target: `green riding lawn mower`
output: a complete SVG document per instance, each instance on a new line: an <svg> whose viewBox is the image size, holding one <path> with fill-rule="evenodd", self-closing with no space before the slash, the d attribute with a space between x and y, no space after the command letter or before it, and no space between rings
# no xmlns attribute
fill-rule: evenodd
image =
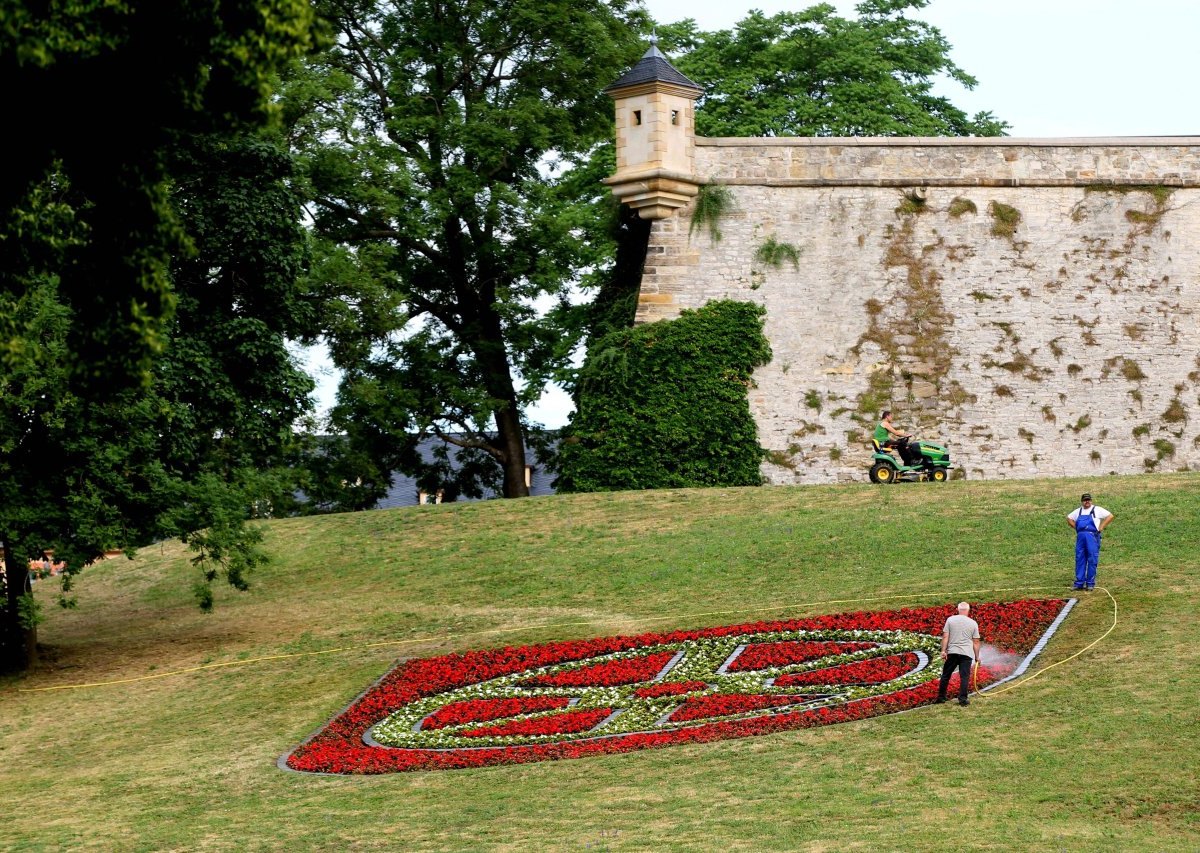
<svg viewBox="0 0 1200 853"><path fill-rule="evenodd" d="M895 449L900 453L900 462L875 440L872 441L873 455L869 476L872 483L892 483L901 481L918 482L929 481L943 483L949 478L950 461L947 447L930 442L907 437L898 441Z"/></svg>

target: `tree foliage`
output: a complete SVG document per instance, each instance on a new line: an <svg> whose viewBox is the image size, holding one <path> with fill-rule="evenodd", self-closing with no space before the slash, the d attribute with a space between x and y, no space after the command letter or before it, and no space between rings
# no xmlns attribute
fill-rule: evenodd
<svg viewBox="0 0 1200 853"><path fill-rule="evenodd" d="M755 10L731 30L701 32L691 20L663 28L662 41L675 54L674 65L706 90L697 105L696 132L706 136L999 136L1008 125L986 112L970 116L933 91L934 79L944 75L971 90L978 82L949 58L950 45L935 26L905 16L906 12L928 6L928 0L866 0L857 4L857 17L843 18L826 2L798 12L784 12L769 17Z"/></svg>
<svg viewBox="0 0 1200 853"><path fill-rule="evenodd" d="M68 567L61 602L67 604L72 575L109 548L131 548L164 536L184 536L197 548L202 602L209 600L208 583L221 574L241 588L246 570L259 559L244 519L292 491L280 477L262 472L287 457L291 421L305 406L311 383L288 359L283 337L306 328L305 312L291 295L303 255L297 203L286 197L286 158L247 134L270 117L272 82L280 67L312 46L312 12L306 0L242 0L205 4L179 0L33 3L0 0L0 80L22 128L9 137L10 165L0 180L0 537L6 548L6 601L0 611L0 667L26 667L33 656L26 560L50 548Z"/></svg>
<svg viewBox="0 0 1200 853"><path fill-rule="evenodd" d="M0 181L0 289L15 296L50 275L57 277L59 298L70 309L67 345L73 354L73 385L81 394L106 393L117 383L147 381L153 354L161 352L174 303L168 272L171 259L189 250L188 238L171 204L165 154L185 134L247 129L264 123L270 109L271 82L278 69L311 46L312 12L306 0L228 0L216 4L183 0L62 0L50 4L0 0L0 89L6 92L8 114L20 117L20 127L7 135L8 164ZM74 205L72 238L48 245L24 226L67 190L83 202ZM32 344L10 324L2 331L7 352Z"/></svg>
<svg viewBox="0 0 1200 853"><path fill-rule="evenodd" d="M294 163L280 141L255 135L228 137L209 135L191 138L171 151L172 198L196 248L195 254L175 259L170 273L179 308L169 328L168 344L154 371L158 387L176 408L171 431L187 441L183 457L226 470L268 469L292 464L293 425L308 411L313 382L288 352L287 340L314 337L319 331L318 305L302 283L310 259L307 235L301 224L301 201L292 185ZM186 471L182 458L172 466Z"/></svg>
<svg viewBox="0 0 1200 853"><path fill-rule="evenodd" d="M758 485L763 454L746 395L754 368L770 361L771 351L762 331L764 307L740 301L714 301L696 311L684 311L679 318L612 332L594 344L580 378L580 406L562 448L560 490L567 491Z"/></svg>
<svg viewBox="0 0 1200 853"><path fill-rule="evenodd" d="M246 588L248 571L260 562L256 531L244 525L247 518L285 510L295 488L287 472L296 461L292 424L307 411L313 383L288 354L286 339L315 333L313 306L296 287L308 251L299 220L300 204L287 185L291 161L278 146L256 136L181 138L167 158L174 179L170 196L195 252L176 259L171 268L172 291L179 308L164 328L164 351L153 359L150 382L144 386L115 384L108 394L88 399L73 391L71 312L51 275L18 295L0 293L9 317L28 345L10 352L0 375L0 535L8 550L9 601L0 616L0 666L19 667L31 652L28 620L21 619L21 595L28 587L25 562L49 548L67 566L60 603L69 604L73 576L108 549L132 549L163 538L178 537L192 545L198 570L196 589L202 606L212 605L211 582L222 576L236 588ZM41 206L46 243L69 242L79 225L72 211L87 202L65 192L58 204Z"/></svg>
<svg viewBox="0 0 1200 853"><path fill-rule="evenodd" d="M320 239L314 277L327 297L327 335L334 363L344 372L332 424L348 440L327 446L325 485L350 484L345 502L365 502L385 491L390 472L396 468L440 478L421 464L414 447L423 436L436 435L490 461L474 470L498 473L505 497L525 495L525 409L566 366L577 337L564 319L568 290L580 271L602 260L593 244L579 237L591 214L579 204L568 166L611 133L611 108L601 90L636 58L640 12L629 12L625 0L427 0L401 3L372 0L318 3L338 34L336 45L289 82L287 104L294 144L306 168L314 229Z"/></svg>

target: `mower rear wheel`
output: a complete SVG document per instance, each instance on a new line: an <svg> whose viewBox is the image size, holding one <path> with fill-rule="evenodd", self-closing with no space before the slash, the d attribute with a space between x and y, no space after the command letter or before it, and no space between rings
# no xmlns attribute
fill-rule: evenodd
<svg viewBox="0 0 1200 853"><path fill-rule="evenodd" d="M896 469L891 465L885 462L878 462L870 468L869 477L872 483L882 484L895 482L896 478Z"/></svg>
<svg viewBox="0 0 1200 853"><path fill-rule="evenodd" d="M945 482L948 478L948 471L944 468L934 468L929 475L929 479L937 483Z"/></svg>

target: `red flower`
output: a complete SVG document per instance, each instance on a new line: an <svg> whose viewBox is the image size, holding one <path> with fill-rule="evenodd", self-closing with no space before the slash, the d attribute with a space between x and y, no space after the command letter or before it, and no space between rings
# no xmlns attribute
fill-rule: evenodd
<svg viewBox="0 0 1200 853"><path fill-rule="evenodd" d="M640 657L608 661L577 669L566 670L555 674L537 677L521 682L524 687L573 687L614 686L647 681L655 677L675 657L675 652L661 652Z"/></svg>
<svg viewBox="0 0 1200 853"><path fill-rule="evenodd" d="M918 664L918 656L914 653L908 652L901 654L855 662L836 667L832 667L798 673L783 674L775 679L774 686L781 687L816 685L878 684L893 680L915 669Z"/></svg>
<svg viewBox="0 0 1200 853"><path fill-rule="evenodd" d="M489 699L480 699L456 702L442 707L425 719L422 724L422 730L439 729L448 726L476 722L484 722L497 719L548 710L567 707L570 701L569 697L553 697L532 696L528 697Z"/></svg>
<svg viewBox="0 0 1200 853"><path fill-rule="evenodd" d="M858 642L785 641L774 643L748 646L728 667L728 671L739 671L756 670L805 662L835 655L851 653L876 647L876 643Z"/></svg>
<svg viewBox="0 0 1200 853"><path fill-rule="evenodd" d="M593 728L614 711L610 708L573 711L546 717L517 720L499 725L466 730L462 735L476 737L560 734L576 733Z"/></svg>

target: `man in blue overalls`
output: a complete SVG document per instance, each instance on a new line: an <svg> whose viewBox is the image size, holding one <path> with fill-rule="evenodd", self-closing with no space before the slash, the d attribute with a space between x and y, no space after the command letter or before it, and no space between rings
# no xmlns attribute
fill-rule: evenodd
<svg viewBox="0 0 1200 853"><path fill-rule="evenodd" d="M1091 493L1084 493L1081 497L1081 506L1067 516L1068 525L1076 531L1076 565L1073 589L1091 591L1095 586L1102 531L1114 518L1113 514L1101 507L1093 505Z"/></svg>

